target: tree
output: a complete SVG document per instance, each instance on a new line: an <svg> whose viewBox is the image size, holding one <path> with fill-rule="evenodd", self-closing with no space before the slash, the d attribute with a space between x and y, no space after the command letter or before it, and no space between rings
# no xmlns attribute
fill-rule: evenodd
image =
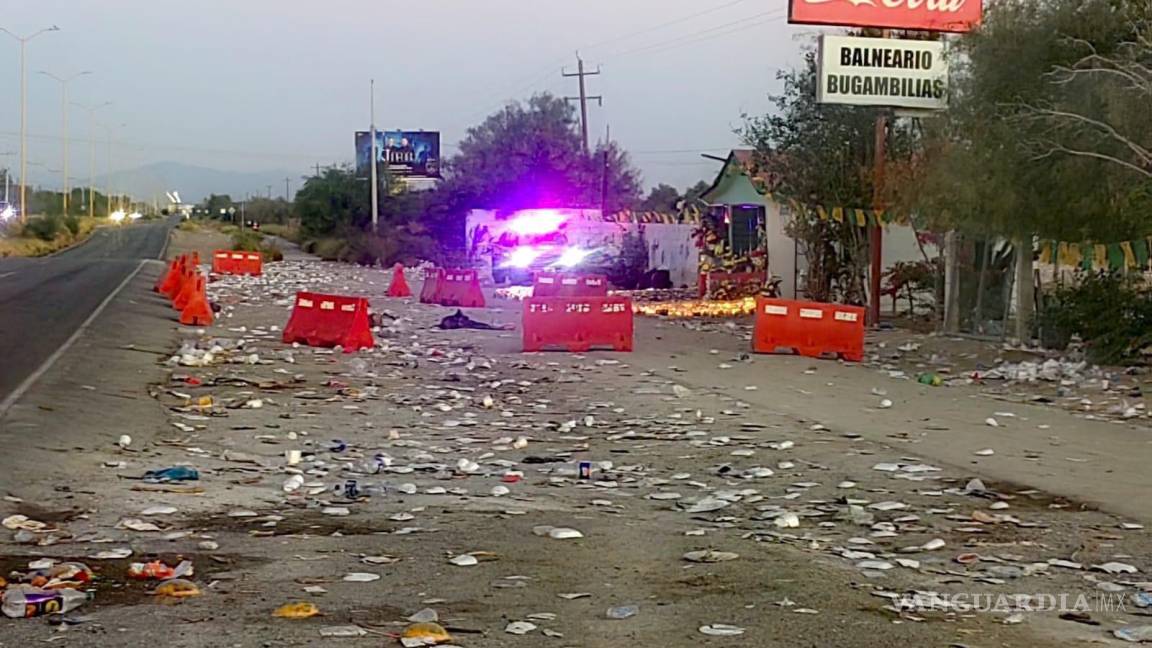
<svg viewBox="0 0 1152 648"><path fill-rule="evenodd" d="M629 205L636 200L639 192L638 176L627 157L615 143L601 144L592 155L584 155L574 108L561 98L546 93L533 96L525 104L511 103L469 131L459 146L459 153L446 163L449 180L442 189L467 197L473 208L592 207L600 207L604 163L603 154L607 151L608 199L612 205Z"/></svg>
<svg viewBox="0 0 1152 648"><path fill-rule="evenodd" d="M1064 154L1054 144L1077 151L1085 142L1055 126L1069 105L1100 108L1106 102L1068 81L1067 75L1083 63L1085 47L1100 56L1113 56L1133 34L1131 22L1125 19L1123 0L1005 0L989 5L983 27L959 40L955 61L959 71L953 81L953 100L938 124L928 124L925 164L917 181L909 183L908 200L919 209L934 214L939 225L986 236L990 233L1013 239L1016 249L1016 336L1031 339L1032 305L1032 242L1034 236L1070 241L1117 241L1146 233L1147 191L1141 191L1113 165L1089 155Z"/></svg>
<svg viewBox="0 0 1152 648"><path fill-rule="evenodd" d="M817 68L816 51L806 51L803 68L778 73L784 84L782 93L771 98L777 110L766 116L746 117L740 133L746 143L754 147L756 170L778 178L774 193L807 206L832 206L871 208L874 202L873 175L876 111L870 108L816 103ZM800 213L788 225L789 234L797 240L808 262L806 290L810 298L820 301L864 302L864 278L867 267L867 231L851 222L822 221ZM909 158L916 145L914 131L906 124L894 122L888 130L888 158L898 160Z"/></svg>
<svg viewBox="0 0 1152 648"><path fill-rule="evenodd" d="M445 178L436 190L423 197L424 223L442 245L458 249L464 248L462 223L469 209L508 209L550 207L605 208L609 211L633 207L640 197L640 178L625 152L615 142L599 143L591 154L584 154L574 108L562 99L546 93L533 96L524 103L511 103L469 130L459 146L459 152L444 163Z"/></svg>
<svg viewBox="0 0 1152 648"><path fill-rule="evenodd" d="M274 223L281 224L286 223L293 215L293 204L282 198L269 199L262 197L253 197L244 204L244 215L246 220L261 224Z"/></svg>
<svg viewBox="0 0 1152 648"><path fill-rule="evenodd" d="M1056 63L1048 77L1059 97L1053 104L1028 104L1023 107L1025 117L1037 122L1046 130L1032 143L1039 156L1061 155L1085 157L1114 164L1144 180L1152 181L1152 112L1147 109L1152 103L1152 3L1124 4L1124 41L1112 47L1100 45L1082 37L1067 38L1068 45L1082 56L1070 63Z"/></svg>
<svg viewBox="0 0 1152 648"><path fill-rule="evenodd" d="M210 194L208 198L204 199L200 204L200 209L210 217L219 219L222 218L227 219L231 218L230 214L230 210L234 208L238 211L239 209L229 195Z"/></svg>
<svg viewBox="0 0 1152 648"><path fill-rule="evenodd" d="M371 221L370 216L371 210L369 192L370 187L348 167L329 167L319 175L307 178L295 197L295 210L301 221L301 231L306 238L336 234L351 229L364 229Z"/></svg>
<svg viewBox="0 0 1152 648"><path fill-rule="evenodd" d="M711 188L711 186L708 182L701 180L684 192L683 199L686 204L695 204L702 203L701 196Z"/></svg>
<svg viewBox="0 0 1152 648"><path fill-rule="evenodd" d="M606 214L635 207L639 201L641 193L640 174L632 165L628 154L620 148L619 144L613 141L599 143L590 160L586 160L585 164L589 167L585 172L583 184L584 190L580 204L602 208Z"/></svg>
<svg viewBox="0 0 1152 648"><path fill-rule="evenodd" d="M667 212L672 212L676 210L676 205L681 199L680 193L676 188L666 184L661 183L651 189L648 195L641 203L639 207L640 211Z"/></svg>

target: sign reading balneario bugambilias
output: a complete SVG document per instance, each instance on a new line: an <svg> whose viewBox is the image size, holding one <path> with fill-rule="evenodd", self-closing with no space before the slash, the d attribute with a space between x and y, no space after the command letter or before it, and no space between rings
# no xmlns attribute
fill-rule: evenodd
<svg viewBox="0 0 1152 648"><path fill-rule="evenodd" d="M946 108L948 71L941 42L823 35L821 39L817 99L821 103L882 106L926 110L938 110Z"/></svg>

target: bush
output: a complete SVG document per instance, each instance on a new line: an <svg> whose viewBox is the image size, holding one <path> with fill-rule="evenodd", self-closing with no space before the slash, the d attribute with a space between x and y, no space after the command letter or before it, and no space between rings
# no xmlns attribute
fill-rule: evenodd
<svg viewBox="0 0 1152 648"><path fill-rule="evenodd" d="M33 237L43 241L53 241L64 229L63 219L59 216L53 215L30 218L24 226L24 236Z"/></svg>
<svg viewBox="0 0 1152 648"><path fill-rule="evenodd" d="M311 241L305 244L304 250L309 253L314 254L324 260L333 261L339 260L345 247L345 241L339 238L323 238Z"/></svg>
<svg viewBox="0 0 1152 648"><path fill-rule="evenodd" d="M277 224L261 224L261 231L269 235L276 236L295 243L301 243L301 233L299 228L291 225Z"/></svg>
<svg viewBox="0 0 1152 648"><path fill-rule="evenodd" d="M1061 287L1045 296L1043 307L1037 318L1041 331L1041 337L1046 345L1063 349L1075 335L1085 341L1086 351L1092 360L1103 363L1117 363L1139 358L1142 351L1152 343L1152 293L1139 276L1127 276L1114 272L1078 274L1077 280L1068 286Z"/></svg>
<svg viewBox="0 0 1152 648"><path fill-rule="evenodd" d="M273 243L268 243L261 245L260 250L265 262L278 262L283 260L284 256L282 249L277 245Z"/></svg>
<svg viewBox="0 0 1152 648"><path fill-rule="evenodd" d="M255 251L260 251L263 241L263 235L256 231L248 229L239 229L234 231L231 237L232 245L232 250Z"/></svg>
<svg viewBox="0 0 1152 648"><path fill-rule="evenodd" d="M80 235L82 230L82 221L80 217L72 215L63 218L63 225L71 234L74 238Z"/></svg>

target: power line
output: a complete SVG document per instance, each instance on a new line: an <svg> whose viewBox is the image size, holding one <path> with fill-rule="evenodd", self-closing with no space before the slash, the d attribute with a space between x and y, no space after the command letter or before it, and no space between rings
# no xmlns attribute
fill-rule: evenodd
<svg viewBox="0 0 1152 648"><path fill-rule="evenodd" d="M503 96L495 103L485 102L488 107L474 113L468 117L467 121L472 121L479 116L485 116L495 109L504 105L528 88L534 87L552 75L555 68L563 63L566 57L557 59L534 72L524 76L506 87L512 89L495 93ZM582 48L586 50L595 48L622 40L653 32L679 24L747 2L749 0L733 0L724 4L678 18L646 28L600 40ZM524 79L531 79L524 84Z"/></svg>
<svg viewBox="0 0 1152 648"><path fill-rule="evenodd" d="M610 43L657 31L661 29L683 23L693 19L719 11L745 2L748 0L735 0L721 5L653 26L618 36L605 39L584 47L583 49L588 50Z"/></svg>
<svg viewBox="0 0 1152 648"><path fill-rule="evenodd" d="M687 34L676 38L658 42L608 55L605 60L612 59L654 50L674 49L679 46L686 45L741 31L777 20L783 17L781 8L746 17L738 20ZM736 27L732 29L700 38L695 37L726 29L724 28ZM749 23L748 21L761 17L762 20ZM665 47L670 45L675 47Z"/></svg>

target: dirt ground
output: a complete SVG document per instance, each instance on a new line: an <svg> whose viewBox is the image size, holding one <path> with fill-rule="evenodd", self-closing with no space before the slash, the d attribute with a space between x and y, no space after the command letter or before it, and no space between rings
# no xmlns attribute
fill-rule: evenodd
<svg viewBox="0 0 1152 648"><path fill-rule="evenodd" d="M861 366L783 356L748 356L745 324L638 320L635 353L521 354L518 331L436 330L433 325L453 310L382 297L392 273L295 259L268 267L264 278L225 278L209 285L209 296L224 307L209 330L179 329L163 299L148 290L162 268L145 272L1 426L0 517L21 513L59 530L34 534L39 544L17 544L7 530L0 545L0 576L40 557L85 561L97 574L94 599L55 626L44 619L0 620L0 647L52 643L81 646L225 646L396 645L412 614L431 607L460 647L775 646L1067 646L1113 642L1112 630L1149 623L1137 595L1152 589L1145 524L1152 523L1148 435L1138 424L1092 421L1049 404L995 401L978 385L926 386L893 374L902 360L883 357L905 341L891 333L870 341L873 361ZM366 295L384 319L374 350L352 354L284 345L278 340L297 289ZM129 561L191 559L202 595L172 605L125 576ZM1003 601L992 610L898 605L926 592ZM1093 625L1060 618L1060 610L1023 610L1007 596L1062 596ZM178 488L136 480L148 469L193 465L201 477ZM517 323L519 303L493 300L468 315L492 323ZM272 617L276 607L291 601L312 601L323 615L299 621ZM177 233L171 254L218 246L211 233ZM89 558L114 547L133 550L129 559ZM325 638L334 626L354 626L357 638ZM581 537L554 539L546 527L575 528ZM158 531L131 531L124 520L153 522ZM718 623L743 630L733 637L710 634ZM609 619L609 609L636 606L630 618ZM342 488L350 478L366 496L347 497ZM577 475L580 461L593 462L591 480ZM702 549L716 552L695 563L683 555ZM301 464L288 466L285 452L301 450ZM297 474L305 484L288 492L284 483ZM133 438L126 450L115 443L125 432Z"/></svg>

